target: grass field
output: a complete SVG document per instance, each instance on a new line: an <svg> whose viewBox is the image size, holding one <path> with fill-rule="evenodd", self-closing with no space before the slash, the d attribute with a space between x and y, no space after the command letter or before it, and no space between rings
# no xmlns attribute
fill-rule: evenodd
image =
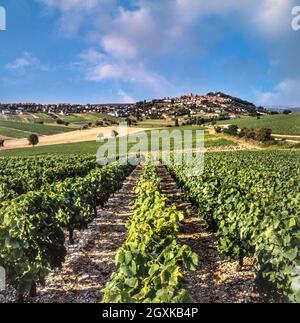
<svg viewBox="0 0 300 323"><path fill-rule="evenodd" d="M164 127L168 125L170 125L174 126L175 124L175 122L171 120L168 121L163 119L149 119L142 121L138 122L138 126L148 128Z"/></svg>
<svg viewBox="0 0 300 323"><path fill-rule="evenodd" d="M3 121L8 121L27 122L42 121L46 123L52 124L56 124L56 119L55 119L50 115L46 113L38 112L40 113L29 114L19 115L21 114L4 115L0 114L0 120ZM57 115L58 118L65 121L71 122L91 122L99 120L103 118L103 114L95 113L83 113L81 114L61 115ZM113 118L115 117L110 117Z"/></svg>
<svg viewBox="0 0 300 323"><path fill-rule="evenodd" d="M10 150L0 151L0 157L11 156L30 156L50 154L68 155L69 154L83 154L87 153L92 154L96 154L97 151L101 144L94 141L90 141L86 142L55 145L27 148L16 149ZM217 137L216 135L205 134L205 147L223 147L236 146L236 144L229 140ZM129 149L138 142L136 141L129 141ZM191 129L188 127L183 127L179 128L182 132L185 129ZM148 138L150 138L150 131L147 131ZM166 128L169 132L175 129L175 128L170 129ZM171 142L171 149L174 147L173 142ZM193 127L193 131L198 128ZM149 141L149 148L150 146L150 139ZM193 145L195 141L195 137L193 143ZM202 129L201 127L197 129Z"/></svg>
<svg viewBox="0 0 300 323"><path fill-rule="evenodd" d="M0 136L15 138L26 138L29 133L35 133L41 135L52 135L62 133L79 129L81 126L86 125L91 122L94 123L101 120L105 119L112 122L120 122L124 120L124 119L106 115L98 113L87 113L67 115L58 115L58 118L66 122L70 122L69 126L59 125L56 124L56 120L49 115L45 113L34 113L36 114L24 115L14 115L4 116L0 114ZM37 122L44 122L44 124L40 124Z"/></svg>
<svg viewBox="0 0 300 323"><path fill-rule="evenodd" d="M45 113L43 113L39 112L41 113L29 114L20 114L4 115L0 114L0 121L14 121L19 122L32 123L35 121L42 121L46 123L55 123L55 119L51 118L51 116Z"/></svg>
<svg viewBox="0 0 300 323"><path fill-rule="evenodd" d="M0 135L6 136L8 136L4 134L4 127L6 131L5 132L10 133L9 137L16 138L22 138L27 137L29 133L35 133L41 135L50 135L77 130L77 128L75 127L70 127L58 125L49 125L30 123L10 121L6 121L0 120L0 128L2 129L2 133L0 130ZM22 133L20 132L25 132L23 137L21 137Z"/></svg>
<svg viewBox="0 0 300 323"><path fill-rule="evenodd" d="M261 119L257 119L256 117L251 117L243 118L236 120L220 121L216 123L220 125L223 124L234 124L240 127L240 128L244 127L253 128L268 128L272 129L274 134L298 135L300 135L300 113L293 113L289 115L282 115L284 114L265 116L261 117Z"/></svg>
<svg viewBox="0 0 300 323"><path fill-rule="evenodd" d="M31 133L23 131L9 128L4 127L0 126L0 136L13 138L18 139L28 137L28 135Z"/></svg>

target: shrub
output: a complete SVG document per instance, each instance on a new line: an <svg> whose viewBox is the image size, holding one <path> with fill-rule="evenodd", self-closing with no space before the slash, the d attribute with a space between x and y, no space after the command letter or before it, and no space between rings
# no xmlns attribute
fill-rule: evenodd
<svg viewBox="0 0 300 323"><path fill-rule="evenodd" d="M215 132L217 133L221 133L222 132L222 128L218 126L216 127L214 127Z"/></svg>
<svg viewBox="0 0 300 323"><path fill-rule="evenodd" d="M224 133L228 133L226 134L232 135L234 136L238 134L238 126L234 125L229 125L228 128L224 129Z"/></svg>
<svg viewBox="0 0 300 323"><path fill-rule="evenodd" d="M38 135L34 134L30 134L28 138L29 145L35 146L36 145L39 143L39 139Z"/></svg>
<svg viewBox="0 0 300 323"><path fill-rule="evenodd" d="M250 139L262 142L272 141L272 130L270 129L265 128L261 129L246 128L242 128L239 134L240 137L243 137L247 139Z"/></svg>
<svg viewBox="0 0 300 323"><path fill-rule="evenodd" d="M271 138L272 133L272 129L268 129L264 128L265 129L257 129L256 133L256 137L255 139L259 141L264 142L272 140L272 136Z"/></svg>
<svg viewBox="0 0 300 323"><path fill-rule="evenodd" d="M57 124L62 125L64 124L64 121L60 119L57 119L56 122Z"/></svg>
<svg viewBox="0 0 300 323"><path fill-rule="evenodd" d="M283 114L288 115L292 113L292 111L288 109L284 110L283 109Z"/></svg>

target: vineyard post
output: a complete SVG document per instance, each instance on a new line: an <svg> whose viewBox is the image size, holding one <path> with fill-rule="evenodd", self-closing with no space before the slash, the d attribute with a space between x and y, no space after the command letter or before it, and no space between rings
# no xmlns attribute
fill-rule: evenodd
<svg viewBox="0 0 300 323"><path fill-rule="evenodd" d="M69 228L68 232L69 230L69 244L72 245L75 243L73 235L74 231L73 229Z"/></svg>
<svg viewBox="0 0 300 323"><path fill-rule="evenodd" d="M30 291L30 295L29 293L30 297L36 297L37 295L37 287L35 282L32 282L31 288Z"/></svg>
<svg viewBox="0 0 300 323"><path fill-rule="evenodd" d="M0 266L0 291L4 291L6 288L6 272L4 268Z"/></svg>

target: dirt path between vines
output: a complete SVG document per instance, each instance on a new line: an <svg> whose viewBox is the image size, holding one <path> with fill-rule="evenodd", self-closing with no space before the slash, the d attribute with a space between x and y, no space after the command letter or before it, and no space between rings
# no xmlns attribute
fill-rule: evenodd
<svg viewBox="0 0 300 323"><path fill-rule="evenodd" d="M219 254L217 250L218 246L218 241L214 234L207 230L204 220L200 218L198 214L191 210L190 204L185 201L182 191L178 187L165 167L160 165L158 168L158 173L161 178L162 191L169 199L171 203L175 202L178 209L185 213L185 219L181 226L179 238L181 243L188 244L199 257L199 264L195 272L189 273L186 278L187 282L187 289L193 297L197 303L250 303L261 302L259 294L255 292L254 274L248 266L240 272L236 270L238 262L231 262L225 257ZM251 264L251 259L246 259L245 264Z"/></svg>
<svg viewBox="0 0 300 323"><path fill-rule="evenodd" d="M88 229L77 234L77 244L69 248L68 253L64 264L62 270L51 273L46 280L46 287L38 290L38 297L32 300L33 302L52 303L96 303L100 301L102 297L101 291L115 270L115 258L116 252L126 239L126 230L124 226L131 213L129 205L135 198L134 190L138 179L142 171L142 167L138 166L128 178L124 182L122 189L111 198L103 209L99 209L97 218L90 224Z"/></svg>

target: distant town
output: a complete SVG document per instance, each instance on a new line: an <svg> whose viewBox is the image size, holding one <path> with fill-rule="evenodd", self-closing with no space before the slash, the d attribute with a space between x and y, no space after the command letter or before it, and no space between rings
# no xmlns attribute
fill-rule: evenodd
<svg viewBox="0 0 300 323"><path fill-rule="evenodd" d="M169 97L161 99L156 99L149 101L142 101L131 104L122 103L114 104L69 104L65 103L53 104L21 103L5 104L0 102L0 113L7 116L17 114L23 115L35 113L46 113L53 116L62 115L70 115L76 113L101 113L116 117L127 117L131 116L143 119L149 118L154 119L175 118L187 115L192 116L203 115L207 115L218 118L237 118L242 115L247 115L270 114L272 112L264 107L256 107L253 103L219 92L211 92L205 95L191 94L173 98Z"/></svg>

